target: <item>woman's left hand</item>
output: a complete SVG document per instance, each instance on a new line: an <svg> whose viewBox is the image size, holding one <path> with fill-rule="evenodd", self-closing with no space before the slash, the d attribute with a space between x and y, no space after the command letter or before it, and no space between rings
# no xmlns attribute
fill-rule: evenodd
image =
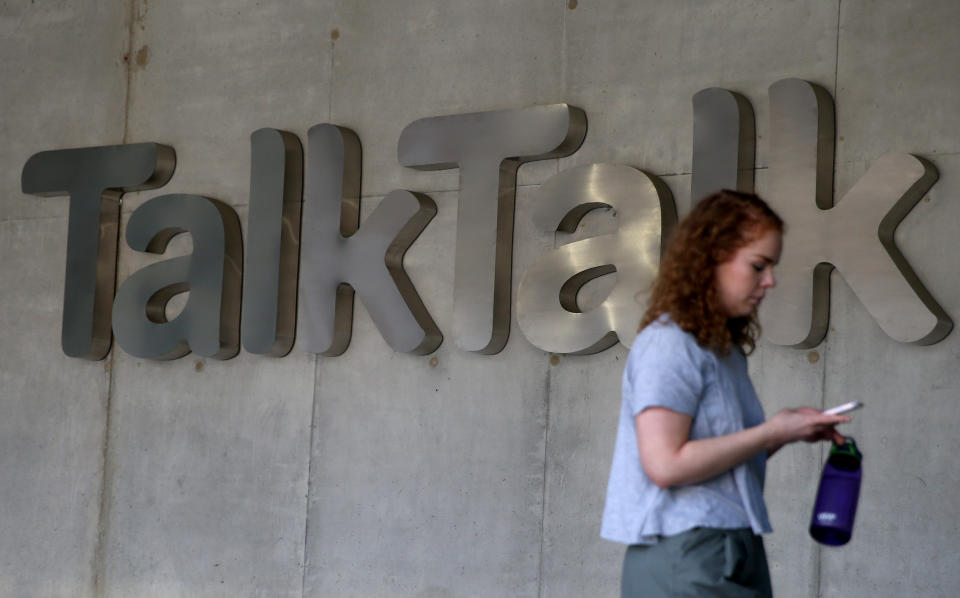
<svg viewBox="0 0 960 598"><path fill-rule="evenodd" d="M779 432L778 437L780 446L787 443L801 440L806 442L833 441L839 444L844 444L844 437L834 428L837 424L850 422L851 418L844 415L827 415L812 407L800 407L791 409L784 409L773 416L769 423L777 428Z"/></svg>

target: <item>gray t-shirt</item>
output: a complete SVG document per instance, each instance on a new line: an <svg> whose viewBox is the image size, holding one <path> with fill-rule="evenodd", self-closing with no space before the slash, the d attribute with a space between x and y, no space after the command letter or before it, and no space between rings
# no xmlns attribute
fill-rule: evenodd
<svg viewBox="0 0 960 598"><path fill-rule="evenodd" d="M648 407L661 406L693 417L690 438L695 439L725 435L763 423L764 413L748 375L745 355L736 347L725 358L699 346L694 336L664 316L643 329L636 338L629 353L623 377L622 392L623 398L601 532L602 538L626 544L654 544L662 536L670 536L698 527L732 528L749 527L757 534L771 531L763 496L766 453L762 453L726 472L697 484L660 489L646 476L639 458L634 417Z"/></svg>

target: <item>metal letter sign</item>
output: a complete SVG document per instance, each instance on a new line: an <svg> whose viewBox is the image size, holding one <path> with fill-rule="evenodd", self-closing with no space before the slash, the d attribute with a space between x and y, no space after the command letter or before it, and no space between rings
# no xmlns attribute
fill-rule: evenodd
<svg viewBox="0 0 960 598"><path fill-rule="evenodd" d="M691 193L691 202L695 203L710 194L723 189L733 189L753 193L754 181L755 125L753 110L748 100L741 95L721 88L709 88L696 93L693 98L694 128Z"/></svg>
<svg viewBox="0 0 960 598"><path fill-rule="evenodd" d="M564 104L428 118L413 122L402 131L398 147L398 158L402 165L422 169L439 169L460 168L460 190L456 242L454 293L454 335L457 345L466 350L489 354L497 353L505 346L509 334L513 224L517 168L524 162L569 155L580 146L586 134L586 117L582 111Z"/></svg>
<svg viewBox="0 0 960 598"><path fill-rule="evenodd" d="M628 166L605 164L592 164L565 171L551 178L539 190L540 201L534 218L538 228L547 232L573 232L582 218L592 209L613 208L620 225L616 233L570 243L540 258L524 275L519 285L517 308L519 326L529 341L540 349L560 353L595 353L606 349L619 341L627 347L632 343L645 305L637 300L638 293L649 289L657 272L660 256L662 231L670 228L676 220L676 211L670 191L658 179ZM601 305L587 313L582 313L575 298L581 287L592 279L616 271L616 285Z"/></svg>
<svg viewBox="0 0 960 598"><path fill-rule="evenodd" d="M242 333L243 346L250 353L283 356L291 350L294 341L296 320L297 274L299 260L303 161L302 149L298 138L291 133L263 127L251 134L251 162L247 249L244 281Z"/></svg>
<svg viewBox="0 0 960 598"><path fill-rule="evenodd" d="M115 285L117 239L119 222L120 198L124 192L161 187L171 178L175 165L175 154L172 148L152 143L135 144L46 151L30 156L22 171L22 192L46 196L69 195L68 241L61 342L64 353L69 356L97 360L104 358L110 349L110 313Z"/></svg>
<svg viewBox="0 0 960 598"><path fill-rule="evenodd" d="M947 336L953 323L928 292L894 243L893 233L897 225L938 178L933 165L909 154L886 154L878 159L837 206L832 206L834 117L832 100L826 90L800 79L785 79L770 86L772 147L770 203L788 223L789 231L784 240L783 257L778 270L778 284L760 308L766 336L777 344L812 348L823 339L828 325L830 273L836 266L872 316L889 336L901 342L933 344Z"/></svg>
<svg viewBox="0 0 960 598"><path fill-rule="evenodd" d="M358 293L386 342L397 351L427 354L439 347L443 337L403 268L403 255L436 213L436 204L423 194L399 190L389 193L360 227L360 141L351 130L324 123L311 128L304 197L302 148L293 134L266 128L253 132L243 342L249 352L282 357L291 349L298 328L303 350L328 355L342 354L350 342L354 292ZM194 240L194 254L147 266L126 279L114 297L119 198L126 191L160 187L172 176L175 160L173 148L148 143L40 152L28 160L21 175L24 193L70 196L62 345L67 355L100 360L110 349L110 304L118 343L134 356L175 359L190 350L205 356L228 359L238 351L242 251L237 214L223 203L193 195L165 195L148 201L130 216L127 239L133 249L161 253L172 236L186 230ZM785 79L770 86L772 144L768 201L789 223L777 285L760 309L767 338L778 344L809 348L823 340L828 323L830 273L836 267L884 331L897 341L932 345L950 333L952 323L894 244L895 227L938 178L934 166L918 157L894 153L881 156L835 207L833 203L834 110L828 91L800 79ZM672 197L660 180L628 166L593 164L558 174L542 185L535 222L546 233L572 232L586 213L599 208L616 210L617 232L570 243L540 258L523 276L518 290L518 324L531 343L553 353L592 353L631 339L658 264L662 237L677 217ZM514 204L517 169L523 162L570 155L586 135L586 114L563 103L529 108L425 118L407 125L398 142L399 164L418 169L460 168L454 287L454 337L462 349L490 354L502 350L509 335ZM723 187L752 191L755 136L753 111L746 98L727 90L712 87L695 94L692 201ZM584 313L576 296L588 281L615 272L618 281L600 306ZM182 313L168 323L164 310L171 296L187 291L191 294ZM300 245L303 251L297 320L297 280Z"/></svg>
<svg viewBox="0 0 960 598"><path fill-rule="evenodd" d="M435 351L443 338L402 267L404 253L436 213L436 205L427 196L406 191L391 191L359 228L360 143L353 131L328 124L313 126L308 133L308 161L304 213L304 270L301 278L302 340L305 350L326 355L340 355L350 342L353 292L358 292L377 328L391 347L398 351L426 354Z"/></svg>
<svg viewBox="0 0 960 598"><path fill-rule="evenodd" d="M162 254L173 235L188 232L193 240L193 255L174 258L144 267L127 278L118 289L113 310L114 331L119 345L133 356L156 359L174 359L192 351L203 356L225 359L235 356L239 347L240 290L242 267L242 251L239 220L234 210L222 202L194 195L175 194L159 196L148 201L135 211L128 222L126 234L128 244L135 250ZM190 293L186 306L173 321L167 321L164 308L173 296L186 291Z"/></svg>

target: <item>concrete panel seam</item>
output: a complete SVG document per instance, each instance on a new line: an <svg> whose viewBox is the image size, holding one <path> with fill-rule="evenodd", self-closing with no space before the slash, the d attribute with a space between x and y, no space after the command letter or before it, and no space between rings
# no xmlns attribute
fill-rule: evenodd
<svg viewBox="0 0 960 598"><path fill-rule="evenodd" d="M837 17L835 47L834 82L833 91L835 105L840 102L839 91L839 61L842 6L842 0L837 1ZM814 575L817 595L822 596L823 589L822 584L822 569L823 549L819 543L815 543L816 554ZM821 393L820 402L820 408L825 410L826 390L828 339L822 345ZM821 449L818 470L822 470L823 464L823 452ZM834 173L838 167L835 163ZM836 139L832 142L836 145Z"/></svg>
<svg viewBox="0 0 960 598"><path fill-rule="evenodd" d="M542 598L543 586L543 570L545 539L545 522L547 510L548 475L549 453L550 407L550 400L552 377L552 372L549 365L546 370L544 394L545 412L543 464L543 473L541 499L540 532L540 541L537 576L537 597Z"/></svg>
<svg viewBox="0 0 960 598"><path fill-rule="evenodd" d="M336 41L331 34L330 47L329 74L328 93L328 111L327 122L332 123L333 117L333 104L334 96L335 74L335 61Z"/></svg>
<svg viewBox="0 0 960 598"><path fill-rule="evenodd" d="M839 102L839 89L838 85L839 65L840 38L841 24L841 10L842 0L838 0L837 13L836 46L835 44L835 74L833 94L835 98L835 102Z"/></svg>
<svg viewBox="0 0 960 598"><path fill-rule="evenodd" d="M104 435L101 466L101 479L97 527L98 534L94 551L93 576L93 595L97 597L105 595L104 580L106 564L106 546L108 531L109 510L110 502L108 494L112 481L109 475L109 455L110 421L114 375L113 371L114 351L109 354L109 367L105 409ZM132 57L138 0L130 0L127 48L124 63L126 67L126 79L121 143L126 143L128 136L129 117L131 105L132 71L130 61ZM117 268L118 262L113 267ZM120 240L118 235L118 246Z"/></svg>
<svg viewBox="0 0 960 598"><path fill-rule="evenodd" d="M567 39L566 16L568 8L567 0L557 0L561 7L562 14L561 21L561 54L560 59L561 63L560 68L561 84L560 88L564 98L567 93L567 70L568 66L567 61Z"/></svg>
<svg viewBox="0 0 960 598"><path fill-rule="evenodd" d="M124 104L124 108L122 116L123 120L121 143L126 143L128 136L129 118L132 101L132 85L133 69L130 62L133 58L134 38L137 18L136 17L138 10L138 0L130 0L129 24L128 29L128 44L124 62L126 66L126 82Z"/></svg>
<svg viewBox="0 0 960 598"><path fill-rule="evenodd" d="M305 587L309 561L308 553L309 547L310 513L310 506L312 486L313 452L314 433L316 425L317 385L317 378L319 374L319 355L314 355L314 369L313 378L314 382L312 387L310 429L308 445L307 489L305 500L304 535L301 578L301 598L305 595Z"/></svg>
<svg viewBox="0 0 960 598"><path fill-rule="evenodd" d="M93 571L94 579L93 595L98 597L104 595L103 580L106 562L106 543L108 534L109 510L110 501L108 493L112 485L112 478L109 474L109 447L113 380L114 382L113 363L115 354L112 350L108 357L109 361L109 366L104 415L105 419L101 461L101 479L98 504L97 539L94 551Z"/></svg>

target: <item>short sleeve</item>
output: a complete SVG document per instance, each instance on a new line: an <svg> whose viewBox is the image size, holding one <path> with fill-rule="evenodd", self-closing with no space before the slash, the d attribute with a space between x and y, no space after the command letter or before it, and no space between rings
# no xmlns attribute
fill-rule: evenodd
<svg viewBox="0 0 960 598"><path fill-rule="evenodd" d="M644 328L636 339L630 351L624 373L623 388L624 399L634 417L648 407L663 407L694 417L704 389L704 368L707 358L706 351L699 346L693 336L685 332L672 322L661 322L657 321Z"/></svg>

